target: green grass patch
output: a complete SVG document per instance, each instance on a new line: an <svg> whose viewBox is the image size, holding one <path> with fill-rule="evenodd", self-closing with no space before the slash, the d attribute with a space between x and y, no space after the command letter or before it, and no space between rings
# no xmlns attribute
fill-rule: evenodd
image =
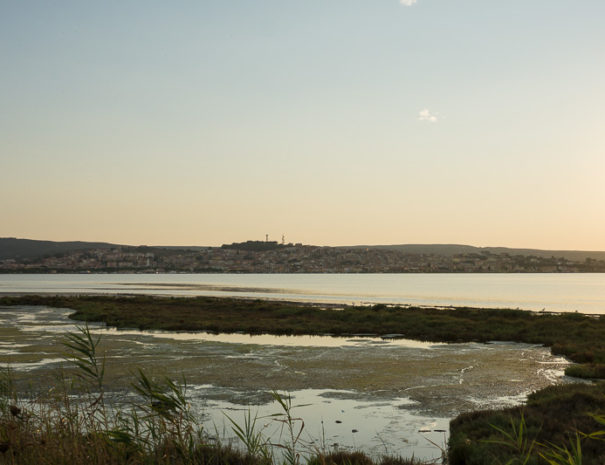
<svg viewBox="0 0 605 465"><path fill-rule="evenodd" d="M525 406L501 410L481 411L462 414L452 421L450 427L449 452L449 465L535 464L547 464L546 458L559 448L566 449L571 453L578 440L582 456L582 462L552 462L585 465L602 465L605 461L605 445L602 434L594 434L605 429L604 425L595 418L605 413L605 384L601 383L595 385L579 384L552 386L531 394Z"/></svg>

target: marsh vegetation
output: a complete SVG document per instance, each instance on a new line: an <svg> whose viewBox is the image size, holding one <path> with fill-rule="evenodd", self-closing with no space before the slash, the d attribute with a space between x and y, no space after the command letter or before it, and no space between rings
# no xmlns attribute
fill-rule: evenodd
<svg viewBox="0 0 605 465"><path fill-rule="evenodd" d="M49 305L77 310L75 317L83 320L98 321L124 328L158 329L184 331L203 330L285 334L369 334L434 341L481 341L504 340L547 344L555 351L583 363L572 370L592 370L591 374L599 375L603 360L603 322L601 317L567 314L560 315L523 312L514 310L456 309L432 309L382 306L362 307L319 307L311 305L229 299L198 298L194 299L130 297L33 297L3 299L2 304ZM450 464L546 463L600 464L605 461L600 422L605 411L605 390L601 383L550 387L530 395L526 406L494 411L474 412L462 415L452 422L448 453ZM238 454L226 444L214 450L215 458L220 452ZM197 444L206 452L217 445L202 441ZM159 391L168 393L179 385L164 384ZM12 422L19 421L8 409L5 416ZM139 463L189 463L185 462L153 462L157 457ZM213 463L197 456L193 463ZM328 453L318 456L317 460L324 460L332 456ZM165 451L161 456L180 461ZM90 439L87 425L85 434L77 437ZM15 429L13 424L4 434ZM231 455L228 462L236 460ZM577 461L579 453L583 461Z"/></svg>
<svg viewBox="0 0 605 465"><path fill-rule="evenodd" d="M291 335L353 335L357 334L399 337L431 342L465 342L512 341L550 346L554 355L562 355L579 364L569 368L571 376L589 378L601 378L605 371L605 317L598 315L585 315L577 313L552 313L505 309L445 308L403 307L380 304L371 306L330 306L276 301L205 297L186 298L139 296L24 296L0 298L0 305L44 305L74 309L72 318L76 320L102 322L112 327L182 331L207 331L221 333L235 333Z"/></svg>

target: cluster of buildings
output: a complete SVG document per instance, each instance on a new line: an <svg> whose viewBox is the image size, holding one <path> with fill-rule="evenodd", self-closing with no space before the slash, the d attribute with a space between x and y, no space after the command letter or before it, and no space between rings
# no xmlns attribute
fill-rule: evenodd
<svg viewBox="0 0 605 465"><path fill-rule="evenodd" d="M149 247L127 247L95 248L79 250L31 259L10 259L0 260L0 272L10 273L37 272L47 273L86 272L109 272L160 273L172 272L193 273L426 273L464 272L468 273L537 272L605 272L605 261L590 259L580 262L573 261L563 258L484 252L449 255L408 253L386 248L340 247L321 247L298 244L256 243L250 241L246 243L191 249Z"/></svg>

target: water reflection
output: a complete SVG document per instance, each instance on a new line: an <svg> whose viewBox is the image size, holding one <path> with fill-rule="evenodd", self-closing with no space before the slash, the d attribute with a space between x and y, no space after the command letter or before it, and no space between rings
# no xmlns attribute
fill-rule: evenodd
<svg viewBox="0 0 605 465"><path fill-rule="evenodd" d="M605 274L601 273L520 273L515 274L495 273L472 274L468 273L423 274L398 274L120 274L0 275L0 293L66 293L139 294L185 296L205 295L304 301L320 303L389 303L402 305L457 306L468 306L494 308L518 308L531 310L566 311L600 314L605 310Z"/></svg>
<svg viewBox="0 0 605 465"><path fill-rule="evenodd" d="M329 336L289 335L272 335L268 334L254 335L240 333L226 334L220 334L204 332L145 331L144 334L152 337L177 341L217 342L231 344L246 344L276 346L303 347L330 347L334 348L341 347L387 344L393 346L422 349L429 349L433 347L434 343L412 340L389 335L382 337L354 337L350 338ZM141 330L128 330L112 328L98 328L93 331L98 334L111 335L120 335L141 336Z"/></svg>

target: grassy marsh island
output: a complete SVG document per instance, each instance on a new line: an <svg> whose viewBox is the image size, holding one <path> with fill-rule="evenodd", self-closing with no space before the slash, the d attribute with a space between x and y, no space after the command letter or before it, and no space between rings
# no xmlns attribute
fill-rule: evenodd
<svg viewBox="0 0 605 465"><path fill-rule="evenodd" d="M102 296L42 296L0 297L0 305L42 305L73 309L72 320L101 322L115 328L137 328L141 330L204 331L220 333L236 333L287 335L331 335L338 336L365 335L397 337L434 342L476 342L507 341L540 344L550 347L554 355L564 355L577 364L569 367L566 374L586 378L605 378L605 316L574 313L554 313L504 309L400 307L380 304L371 306L354 306L208 297Z"/></svg>
<svg viewBox="0 0 605 465"><path fill-rule="evenodd" d="M378 335L436 342L467 342L512 341L548 345L554 353L564 355L579 364L568 367L569 375L602 378L605 359L605 318L574 313L556 314L498 309L393 307L384 305L362 306L319 305L284 302L203 297L177 298L139 296L22 296L0 298L0 305L40 305L73 309L72 318L83 321L96 321L120 328L130 328L185 331L238 332L256 334L267 333L279 335L298 334L323 335ZM543 456L553 450L553 445L570 450L577 438L582 447L584 464L604 464L605 445L594 432L604 428L599 421L605 410L605 393L602 383L578 384L551 387L532 394L524 407L464 414L452 421L448 455L450 464L481 464L506 463L513 458L520 463L549 463ZM514 444L509 435L518 433L523 422L522 435Z"/></svg>

